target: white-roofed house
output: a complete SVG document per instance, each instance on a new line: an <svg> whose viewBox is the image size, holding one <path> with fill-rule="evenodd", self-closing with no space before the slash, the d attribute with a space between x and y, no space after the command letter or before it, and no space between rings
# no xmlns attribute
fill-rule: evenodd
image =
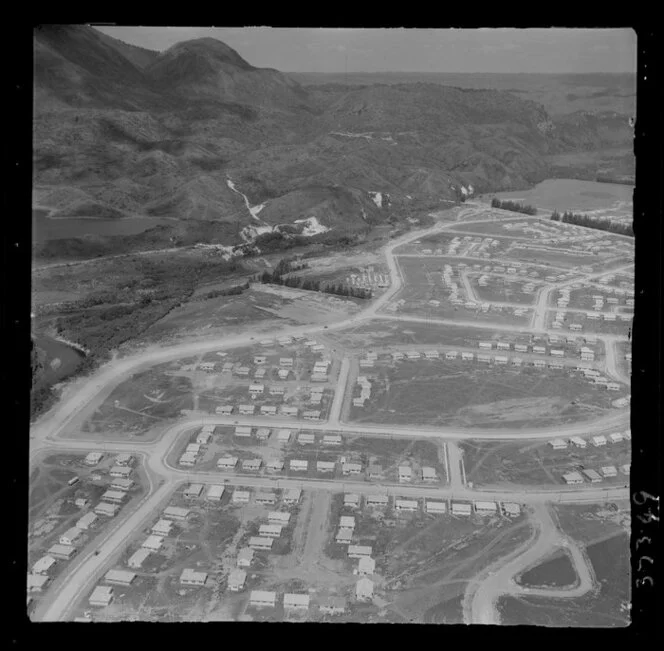
<svg viewBox="0 0 664 651"><path fill-rule="evenodd" d="M373 575L375 572L375 560L368 556L364 556L359 559L358 566L358 573L360 576Z"/></svg>
<svg viewBox="0 0 664 651"><path fill-rule="evenodd" d="M356 584L355 594L358 601L368 601L373 598L374 590L374 584L371 580L366 577L362 577Z"/></svg>
<svg viewBox="0 0 664 651"><path fill-rule="evenodd" d="M305 610L309 608L310 600L309 594L291 593L284 594L283 603L285 609L290 610Z"/></svg>

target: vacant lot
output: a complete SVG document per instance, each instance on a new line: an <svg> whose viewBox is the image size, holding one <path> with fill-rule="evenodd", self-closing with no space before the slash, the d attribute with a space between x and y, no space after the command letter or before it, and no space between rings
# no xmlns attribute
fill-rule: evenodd
<svg viewBox="0 0 664 651"><path fill-rule="evenodd" d="M624 442L596 448L589 444L586 449L575 448L571 446L563 450L555 450L545 442L515 443L511 442L463 441L458 444L463 451L463 457L467 480L477 485L514 484L564 484L562 474L583 469L594 469L599 472L600 467L611 465L618 467L631 461L630 442ZM617 477L604 479L602 484L625 484L629 481L628 477L618 472Z"/></svg>
<svg viewBox="0 0 664 651"><path fill-rule="evenodd" d="M558 505L554 506L559 525L566 534L587 545L593 544L620 533L629 533L631 524L630 507L627 502L589 505Z"/></svg>
<svg viewBox="0 0 664 651"><path fill-rule="evenodd" d="M468 276L476 296L483 301L495 302L518 303L526 305L531 305L535 302L536 292L534 289L531 293L524 292L524 281L515 282L505 278L496 276L489 279L487 285L483 286L478 284L479 275Z"/></svg>
<svg viewBox="0 0 664 651"><path fill-rule="evenodd" d="M590 546L587 549L598 584L595 590L583 597L570 599L562 599L531 597L503 597L498 602L502 623L509 625L525 624L558 627L624 627L630 624L630 557L629 538L627 534L619 534L607 540Z"/></svg>
<svg viewBox="0 0 664 651"><path fill-rule="evenodd" d="M161 425L181 415L181 410L193 409L193 387L190 378L172 374L162 364L147 371L136 374L115 388L98 410L84 423L83 431L90 433L103 432L105 436L110 433L115 436L126 437L141 436L157 424Z"/></svg>
<svg viewBox="0 0 664 651"><path fill-rule="evenodd" d="M397 365L379 370L378 378L372 380L372 395L364 407L351 407L351 420L361 422L501 427L521 427L559 424L596 417L608 409L617 394L596 388L585 380L561 371L541 370L525 367L518 369L506 366L491 367L474 362L442 360L422 362L401 362Z"/></svg>

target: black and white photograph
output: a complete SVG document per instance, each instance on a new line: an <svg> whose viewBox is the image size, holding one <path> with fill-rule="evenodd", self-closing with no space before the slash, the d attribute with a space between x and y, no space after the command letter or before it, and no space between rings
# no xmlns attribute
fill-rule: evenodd
<svg viewBox="0 0 664 651"><path fill-rule="evenodd" d="M33 28L32 102L29 459L27 534L27 617L30 622L225 622L483 625L623 629L632 624L632 332L635 310L635 216L637 101L637 32L629 27L433 28L136 26L107 24L41 24Z"/></svg>

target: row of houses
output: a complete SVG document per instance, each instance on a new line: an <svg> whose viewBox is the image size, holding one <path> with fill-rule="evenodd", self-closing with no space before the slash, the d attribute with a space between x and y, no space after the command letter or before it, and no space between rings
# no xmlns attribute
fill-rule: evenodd
<svg viewBox="0 0 664 651"><path fill-rule="evenodd" d="M256 405L250 404L241 404L237 406L238 414L248 416L256 415L269 416L280 416L293 418L297 418L299 414L299 408L289 405L261 405L256 414ZM215 414L228 416L233 414L235 409L235 405L220 405L215 408ZM313 420L318 421L321 417L321 410L303 410L302 417L306 420ZM275 394L279 391L275 389Z"/></svg>
<svg viewBox="0 0 664 651"><path fill-rule="evenodd" d="M606 478L617 477L618 471L615 466L606 466L600 468L599 472L593 469L584 469L580 471L575 471L563 474L562 477L565 483L569 485L584 484L584 478L591 483L597 483L601 482ZM626 476L630 476L630 464L625 464L620 467L620 472Z"/></svg>
<svg viewBox="0 0 664 651"><path fill-rule="evenodd" d="M610 433L608 436L602 435L591 436L590 441L594 447L601 447L607 445L607 443L619 443L627 440L631 440L631 430L624 430L626 431ZM547 443L555 450L567 449L568 444L578 448L586 448L587 444L586 440L578 436L574 436L567 440L561 439L553 439Z"/></svg>
<svg viewBox="0 0 664 651"><path fill-rule="evenodd" d="M478 514L497 514L499 510L498 503L487 501L476 501L472 504L452 501L450 505L449 512L453 515L469 515L473 512L471 506L474 507L474 512ZM403 499L394 497L394 509L398 512L417 512L420 507L420 499ZM448 507L447 501L424 498L424 512L432 514L444 514L448 512ZM367 494L365 498L365 507L387 507L389 503L389 496L385 494ZM344 507L356 510L360 508L361 495L354 493L345 493L344 498ZM511 517L517 517L521 511L520 506L515 503L503 502L500 509L504 515Z"/></svg>

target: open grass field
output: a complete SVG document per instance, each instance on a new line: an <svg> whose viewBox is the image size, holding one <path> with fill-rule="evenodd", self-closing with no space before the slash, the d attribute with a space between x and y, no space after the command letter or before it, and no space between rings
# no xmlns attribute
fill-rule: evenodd
<svg viewBox="0 0 664 651"><path fill-rule="evenodd" d="M535 485L556 483L564 486L563 474L585 468L598 470L604 466L614 465L618 467L631 461L631 447L629 442L625 441L596 448L589 443L585 450L570 446L563 450L555 450L545 442L518 443L508 442L463 441L458 444L462 450L467 480L478 486L509 484L526 484ZM621 485L629 483L629 477L618 472L616 477L603 479L602 485Z"/></svg>
<svg viewBox="0 0 664 651"><path fill-rule="evenodd" d="M626 502L589 505L554 505L559 526L566 534L586 545L590 545L622 533L629 533L631 524L630 504Z"/></svg>
<svg viewBox="0 0 664 651"><path fill-rule="evenodd" d="M476 346L478 340L482 340L488 336L486 329L475 329L462 327L448 326L444 328L434 324L412 323L407 324L393 321L384 321L376 320L368 324L362 324L355 327L337 331L326 335L328 339L336 342L348 350L361 351L375 347L397 347L407 345L447 345L460 346L469 345Z"/></svg>
<svg viewBox="0 0 664 651"><path fill-rule="evenodd" d="M498 603L502 623L508 625L524 624L557 627L599 627L603 628L626 627L630 622L630 557L629 538L627 534L618 534L606 540L589 546L587 550L598 584L594 591L581 598L562 599L533 597L502 597Z"/></svg>
<svg viewBox="0 0 664 651"><path fill-rule="evenodd" d="M631 217L633 210L632 199L633 187L628 185L603 183L570 179L549 179L538 184L531 189L508 192L500 192L495 194L496 198L522 202L534 206L544 213L549 213L556 209L560 212L567 210L577 213L593 214L599 217L611 214L617 214Z"/></svg>
<svg viewBox="0 0 664 651"><path fill-rule="evenodd" d="M541 427L598 417L608 409L616 393L598 389L584 379L559 371L546 369L479 366L477 362L442 360L422 362L403 361L397 366L380 369L378 376L372 383L372 395L364 407L351 407L350 420L357 422L390 423L428 425L506 427Z"/></svg>
<svg viewBox="0 0 664 651"><path fill-rule="evenodd" d="M156 424L162 424L181 415L182 410L193 409L193 386L189 378L171 374L161 365L136 374L115 388L110 395L94 414L85 423L83 428L86 433L102 432L130 437L142 435Z"/></svg>

